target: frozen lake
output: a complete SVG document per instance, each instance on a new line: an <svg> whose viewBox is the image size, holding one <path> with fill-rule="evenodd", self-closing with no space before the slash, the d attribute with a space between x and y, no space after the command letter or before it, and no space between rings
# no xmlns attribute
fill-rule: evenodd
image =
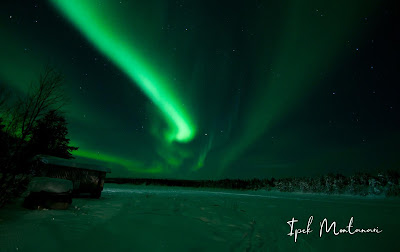
<svg viewBox="0 0 400 252"><path fill-rule="evenodd" d="M311 251L398 251L397 232L400 222L398 215L400 211L400 199L392 199L276 193L259 191L237 191L146 186L106 184L101 199L89 199L83 198L75 199L68 210L52 210L34 211L24 209L17 203L0 210L0 251L161 251L286 251L290 250ZM336 221L339 229L347 226L351 217L354 217L354 228L374 228L378 226L382 233L346 234L334 235L330 232L319 237L319 223L326 217L329 222ZM313 231L309 235L299 234L296 244L293 237L287 236L291 229L286 222L293 218L297 219L296 228L306 228L309 216L313 214L314 220L310 227Z"/></svg>

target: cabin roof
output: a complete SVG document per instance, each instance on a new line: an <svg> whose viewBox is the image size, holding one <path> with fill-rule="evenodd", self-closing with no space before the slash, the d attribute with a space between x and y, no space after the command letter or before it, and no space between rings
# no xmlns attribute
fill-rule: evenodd
<svg viewBox="0 0 400 252"><path fill-rule="evenodd" d="M65 159L47 155L38 155L34 157L36 158L35 159L42 163L47 164L49 164L59 166L75 168L82 169L99 171L109 173L111 172L110 168L107 167L90 164L84 163L79 163L74 160Z"/></svg>

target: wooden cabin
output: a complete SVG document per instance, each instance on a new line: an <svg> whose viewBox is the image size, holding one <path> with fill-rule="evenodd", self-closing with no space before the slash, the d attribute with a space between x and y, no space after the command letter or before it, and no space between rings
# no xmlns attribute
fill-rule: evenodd
<svg viewBox="0 0 400 252"><path fill-rule="evenodd" d="M94 198L99 198L103 189L106 174L111 172L110 168L84 163L79 163L74 160L70 160L46 155L36 155L33 161L34 169L37 173L36 176L45 177L65 179L72 181L73 185L73 189L72 194L76 196L83 194L88 194Z"/></svg>

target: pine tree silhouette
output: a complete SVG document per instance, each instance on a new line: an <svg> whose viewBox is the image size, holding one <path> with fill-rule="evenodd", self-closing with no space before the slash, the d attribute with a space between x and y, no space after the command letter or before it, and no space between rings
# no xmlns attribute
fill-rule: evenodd
<svg viewBox="0 0 400 252"><path fill-rule="evenodd" d="M68 133L67 122L64 116L55 110L51 110L42 118L37 122L32 132L32 137L29 142L30 142L31 151L34 155L41 154L49 155L69 159L73 158L71 152L78 149L77 147L69 146L70 141L67 137Z"/></svg>

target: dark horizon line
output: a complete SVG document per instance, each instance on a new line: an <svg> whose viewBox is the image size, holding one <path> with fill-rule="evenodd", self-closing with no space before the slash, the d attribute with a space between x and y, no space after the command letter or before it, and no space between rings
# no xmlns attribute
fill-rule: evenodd
<svg viewBox="0 0 400 252"><path fill-rule="evenodd" d="M216 188L246 190L277 190L281 192L296 192L315 193L338 194L343 194L362 195L362 196L371 195L400 196L400 175L398 171L394 170L387 170L389 171L379 172L375 175L368 173L358 173L348 176L330 173L322 176L310 177L298 177L262 179L257 178L249 179L231 179L209 180L197 180L146 178L106 178L105 183L127 184L140 185L155 185L164 186L201 188Z"/></svg>

